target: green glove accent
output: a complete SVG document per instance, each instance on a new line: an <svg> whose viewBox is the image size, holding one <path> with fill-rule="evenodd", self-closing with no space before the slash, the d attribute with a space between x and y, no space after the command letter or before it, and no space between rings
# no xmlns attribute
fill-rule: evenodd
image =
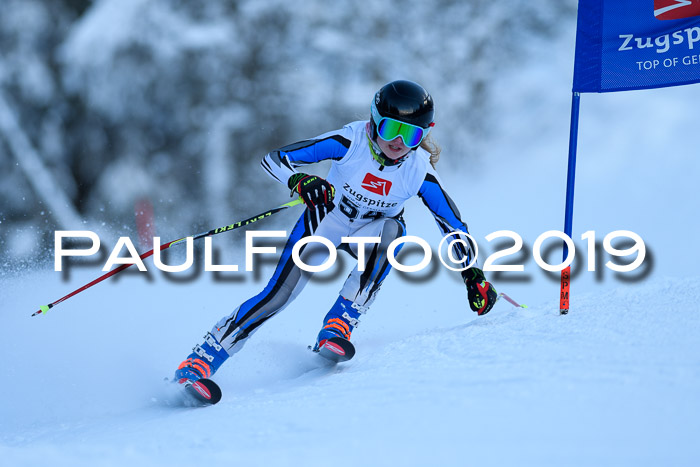
<svg viewBox="0 0 700 467"><path fill-rule="evenodd" d="M467 288L468 297L470 308L481 316L487 313L491 310L497 299L498 295L495 289L490 283L486 281L483 271L478 268L472 267L463 272L463 276L465 279L465 284Z"/></svg>

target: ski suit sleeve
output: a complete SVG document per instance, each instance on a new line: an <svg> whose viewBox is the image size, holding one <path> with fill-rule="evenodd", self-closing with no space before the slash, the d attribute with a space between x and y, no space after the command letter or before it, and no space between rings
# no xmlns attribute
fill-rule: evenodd
<svg viewBox="0 0 700 467"><path fill-rule="evenodd" d="M461 220L459 212L454 202L444 190L441 185L436 173L430 171L426 175L424 180L419 188L418 195L433 215L438 226L442 233L446 235L459 231L469 234L467 225ZM452 237L461 239L465 243L457 242L453 244L454 257L465 265L472 261L474 257L474 246L471 240L463 234L455 233Z"/></svg>
<svg viewBox="0 0 700 467"><path fill-rule="evenodd" d="M274 179L286 186L289 178L296 173L295 168L325 160L340 160L345 156L351 144L352 132L347 126L342 129L324 134L314 139L305 140L291 144L270 152L262 159L261 166Z"/></svg>

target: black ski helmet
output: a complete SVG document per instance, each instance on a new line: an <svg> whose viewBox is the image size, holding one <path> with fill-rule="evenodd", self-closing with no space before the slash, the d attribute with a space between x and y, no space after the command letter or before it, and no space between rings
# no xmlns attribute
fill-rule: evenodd
<svg viewBox="0 0 700 467"><path fill-rule="evenodd" d="M432 97L423 87L414 82L406 80L397 80L384 85L375 95L372 108L373 125L382 117L387 117L424 128L430 127L434 117L434 106Z"/></svg>

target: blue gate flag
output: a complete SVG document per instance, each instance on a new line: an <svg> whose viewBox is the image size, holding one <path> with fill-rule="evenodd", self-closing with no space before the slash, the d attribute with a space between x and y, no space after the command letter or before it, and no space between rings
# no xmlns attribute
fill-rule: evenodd
<svg viewBox="0 0 700 467"><path fill-rule="evenodd" d="M579 0L573 87L573 92L609 92L683 85L700 82L700 0Z"/></svg>

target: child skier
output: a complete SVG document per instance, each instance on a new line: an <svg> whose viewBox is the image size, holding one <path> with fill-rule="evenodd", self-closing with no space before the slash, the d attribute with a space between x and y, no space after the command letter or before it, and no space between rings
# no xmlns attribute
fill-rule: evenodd
<svg viewBox="0 0 700 467"><path fill-rule="evenodd" d="M246 340L266 321L291 303L307 283L310 275L295 264L291 253L296 241L311 235L325 237L338 247L342 237L380 237L380 243L367 245L364 270L356 266L346 280L335 303L325 317L313 350L320 351L331 338L349 340L362 315L369 308L391 267L386 254L388 244L407 233L402 215L404 202L418 195L431 212L442 232L463 239L465 243L455 243L454 250L459 260L468 265L473 256L471 241L456 231L469 233L453 201L443 189L434 168L441 150L425 139L433 126L434 107L432 98L424 88L414 82L401 80L386 84L376 94L371 104L370 120L350 123L339 130L328 132L314 139L298 142L271 152L262 159L262 167L272 177L300 196L307 208L294 226L272 278L262 292L246 301L218 322L175 372L175 380L182 384L190 384L215 373L224 361L241 349ZM479 268L471 267L461 273L466 285L470 307L480 315L489 313L498 295ZM333 161L327 179L295 171L299 167L325 160ZM316 251L307 244L301 250L301 258L306 265L320 265L329 254ZM358 257L357 244L350 244L353 254Z"/></svg>

